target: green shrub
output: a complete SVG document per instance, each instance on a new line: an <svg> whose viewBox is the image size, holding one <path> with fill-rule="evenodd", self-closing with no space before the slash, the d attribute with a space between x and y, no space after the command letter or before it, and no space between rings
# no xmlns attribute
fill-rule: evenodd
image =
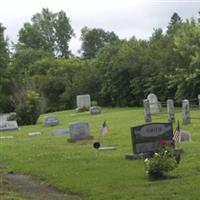
<svg viewBox="0 0 200 200"><path fill-rule="evenodd" d="M177 161L174 155L174 149L170 147L162 147L159 151L153 154L152 158L147 158L144 160L146 171L147 173L150 177L155 179L160 178L166 175L166 173L176 168L178 165Z"/></svg>
<svg viewBox="0 0 200 200"><path fill-rule="evenodd" d="M16 108L17 117L17 121L19 125L27 125L36 124L38 117L39 119L41 109L40 104L40 99L39 94L34 91L28 91L27 94L25 101L23 104L19 104Z"/></svg>

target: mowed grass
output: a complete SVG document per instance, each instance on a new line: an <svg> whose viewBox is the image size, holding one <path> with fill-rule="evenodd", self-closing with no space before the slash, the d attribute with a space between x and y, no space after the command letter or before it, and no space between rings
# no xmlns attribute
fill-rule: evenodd
<svg viewBox="0 0 200 200"><path fill-rule="evenodd" d="M124 154L132 152L132 147L130 131L130 127L140 125L144 123L143 108L104 108L102 114L93 116L87 113L75 113L74 110L52 113L58 117L60 121L60 125L53 127L44 127L43 122L45 115L41 115L36 126L21 126L19 131L7 132L1 132L0 136L13 135L15 139L2 139L0 142L0 158L5 164L8 171L32 175L38 177L53 186L64 192L78 193L84 200L169 200L196 200L200 199L200 134L200 110L192 111L190 115L194 118L190 125L184 126L180 123L181 129L192 134L192 142L188 142L182 143L179 147L184 149L184 153L181 160L179 167L170 174L174 178L157 181L150 181L145 171L143 160L136 160L134 161L126 160ZM97 140L101 141L101 146L116 146L118 150L112 151L99 151L93 148L92 143L86 142L69 143L66 136L56 137L52 135L53 130L67 128L69 123L78 121L89 122L92 136ZM100 127L104 120L107 120L109 131L107 135L101 136L100 131ZM152 122L167 122L167 115L155 115ZM28 132L37 132L39 131L43 134L36 136L28 136ZM181 123L181 112L177 112L176 117Z"/></svg>

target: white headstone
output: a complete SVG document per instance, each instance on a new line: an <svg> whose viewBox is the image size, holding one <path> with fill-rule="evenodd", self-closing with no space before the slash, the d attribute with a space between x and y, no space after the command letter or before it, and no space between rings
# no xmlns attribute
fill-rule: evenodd
<svg viewBox="0 0 200 200"><path fill-rule="evenodd" d="M14 130L18 129L18 125L16 121L0 121L0 131L7 131Z"/></svg>
<svg viewBox="0 0 200 200"><path fill-rule="evenodd" d="M147 97L148 101L149 99L150 110L151 114L159 113L160 109L159 103L156 95L152 93L150 93Z"/></svg>
<svg viewBox="0 0 200 200"><path fill-rule="evenodd" d="M89 110L89 109L91 105L91 100L90 95L86 94L88 95L78 95L77 98L77 109L85 109Z"/></svg>

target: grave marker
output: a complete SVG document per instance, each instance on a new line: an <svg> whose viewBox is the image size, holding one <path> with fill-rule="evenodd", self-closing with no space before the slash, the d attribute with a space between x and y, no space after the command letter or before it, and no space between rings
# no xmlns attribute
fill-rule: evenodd
<svg viewBox="0 0 200 200"><path fill-rule="evenodd" d="M146 99L144 101L143 99L144 111L144 118L146 123L148 123L152 121L151 117L150 108L149 101L150 100Z"/></svg>
<svg viewBox="0 0 200 200"><path fill-rule="evenodd" d="M90 136L90 128L88 123L86 122L76 122L74 123L69 124L69 129L70 139L67 141L72 142L74 142L80 140L88 139L92 139L94 137Z"/></svg>
<svg viewBox="0 0 200 200"><path fill-rule="evenodd" d="M91 100L90 95L86 94L88 95L78 95L77 98L77 111L88 111L91 105Z"/></svg>
<svg viewBox="0 0 200 200"><path fill-rule="evenodd" d="M186 99L182 101L182 112L183 124L186 124L184 125L191 123L190 112L190 110L189 101Z"/></svg>
<svg viewBox="0 0 200 200"><path fill-rule="evenodd" d="M134 127L131 128L131 134L132 142L133 154L127 154L126 157L128 159L136 159L140 158L145 155L148 155L153 153L160 148L160 145L164 145L165 144L169 145L172 144L173 132L173 128L171 123L151 123L149 124L145 124L140 126Z"/></svg>
<svg viewBox="0 0 200 200"><path fill-rule="evenodd" d="M159 113L161 108L160 109L161 105L160 103L160 106L156 95L152 93L150 93L147 97L147 98L149 101L150 109L150 113L153 114Z"/></svg>
<svg viewBox="0 0 200 200"><path fill-rule="evenodd" d="M172 99L168 99L167 102L167 108L168 118L168 122L171 122L169 123L174 122L175 122L175 114L174 103Z"/></svg>
<svg viewBox="0 0 200 200"><path fill-rule="evenodd" d="M59 124L59 119L55 116L46 116L44 120L44 125L47 126L54 126Z"/></svg>

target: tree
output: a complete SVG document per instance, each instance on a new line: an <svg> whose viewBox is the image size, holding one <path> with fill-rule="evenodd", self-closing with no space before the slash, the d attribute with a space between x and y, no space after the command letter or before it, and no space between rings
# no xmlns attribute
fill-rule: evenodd
<svg viewBox="0 0 200 200"><path fill-rule="evenodd" d="M99 50L100 49L105 46L119 40L118 36L113 32L106 32L102 29L95 28L93 29L89 29L88 27L84 27L81 31L81 36L82 44L81 49L83 57L88 59L93 58L94 58Z"/></svg>
<svg viewBox="0 0 200 200"><path fill-rule="evenodd" d="M41 13L38 13L33 16L31 20L31 23L28 22L24 24L23 28L20 29L19 34L19 41L18 46L20 47L46 50L53 53L57 56L68 58L70 54L69 47L68 43L74 34L73 30L70 24L69 18L67 17L65 12L62 11L55 13L43 8Z"/></svg>
<svg viewBox="0 0 200 200"><path fill-rule="evenodd" d="M7 69L9 61L9 55L7 43L6 39L4 38L4 34L5 26L4 28L0 22L0 112L4 112L9 111L9 97L8 99L9 91L9 83L8 71Z"/></svg>
<svg viewBox="0 0 200 200"><path fill-rule="evenodd" d="M177 26L182 23L182 20L180 16L175 12L171 17L169 24L167 28L167 32L169 35L174 33L176 29Z"/></svg>

